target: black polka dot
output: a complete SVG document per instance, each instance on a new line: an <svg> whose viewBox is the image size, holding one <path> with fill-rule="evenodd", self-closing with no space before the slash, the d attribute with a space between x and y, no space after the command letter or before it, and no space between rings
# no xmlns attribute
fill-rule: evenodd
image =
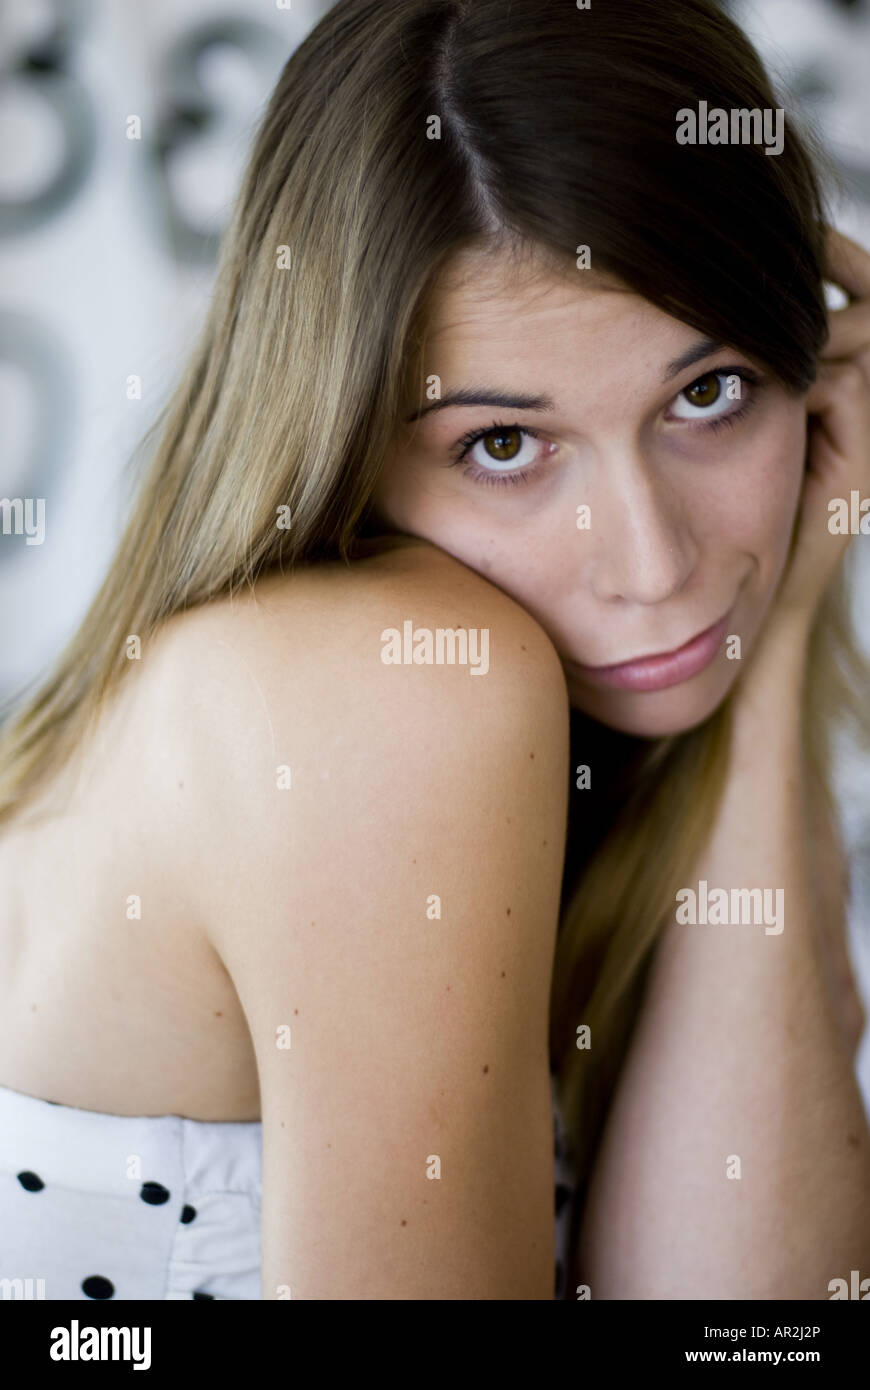
<svg viewBox="0 0 870 1390"><path fill-rule="evenodd" d="M555 1188L555 1212L557 1216L570 1199L572 1194L570 1188L564 1184L558 1183Z"/></svg>
<svg viewBox="0 0 870 1390"><path fill-rule="evenodd" d="M191 1205L185 1204L182 1210L180 1218L181 1223L188 1224L194 1220L197 1214L195 1209Z"/></svg>
<svg viewBox="0 0 870 1390"><path fill-rule="evenodd" d="M141 1199L148 1204L153 1205L161 1205L167 1202L170 1197L170 1193L162 1184L151 1181L143 1183L139 1194Z"/></svg>
<svg viewBox="0 0 870 1390"><path fill-rule="evenodd" d="M105 1277L98 1275L92 1275L83 1280L81 1286L84 1293L90 1298L100 1300L111 1298L115 1293L114 1285Z"/></svg>
<svg viewBox="0 0 870 1390"><path fill-rule="evenodd" d="M28 1191L35 1192L42 1190L45 1185L39 1176L33 1172L25 1170L16 1175L23 1188Z"/></svg>
<svg viewBox="0 0 870 1390"><path fill-rule="evenodd" d="M214 1295L206 1292L196 1291L192 1294L192 1300L214 1300Z"/></svg>

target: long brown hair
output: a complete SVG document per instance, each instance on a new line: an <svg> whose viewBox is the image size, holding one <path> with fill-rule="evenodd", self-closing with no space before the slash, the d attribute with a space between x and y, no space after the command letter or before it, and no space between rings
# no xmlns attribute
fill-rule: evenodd
<svg viewBox="0 0 870 1390"><path fill-rule="evenodd" d="M49 675L9 721L0 742L0 821L22 808L38 786L82 744L107 695L128 669L125 641L134 632L144 641L172 614L252 583L262 571L352 556L372 517L372 493L399 416L409 353L428 293L454 254L473 245L533 247L570 269L579 245L589 245L593 263L669 314L759 360L794 394L810 386L826 331L822 257L824 212L811 147L789 120L783 152L772 156L760 145L678 145L675 113L703 101L726 110L778 108L778 101L748 39L711 0L597 0L588 11L563 0L340 0L287 62L265 112L221 253L212 305L184 376L143 446L152 456L113 563L81 626ZM652 948L670 914L675 890L711 825L726 769L729 701L701 727L681 736L651 742L626 740L575 715L575 752L596 769L596 841L570 837L553 990L552 1043L581 1173L587 1173L630 1033ZM828 739L850 708L862 716L860 655L849 627L842 579L827 594L816 626L807 700L807 749L821 783L828 788ZM581 1023L592 1026L592 1049L574 1046Z"/></svg>

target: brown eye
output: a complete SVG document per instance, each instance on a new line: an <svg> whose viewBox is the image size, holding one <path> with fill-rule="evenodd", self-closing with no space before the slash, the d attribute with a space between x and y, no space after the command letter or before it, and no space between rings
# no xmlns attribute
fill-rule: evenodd
<svg viewBox="0 0 870 1390"><path fill-rule="evenodd" d="M715 403L721 395L721 389L718 373L710 373L690 385L682 394L694 405L700 407L706 407Z"/></svg>
<svg viewBox="0 0 870 1390"><path fill-rule="evenodd" d="M487 452L492 458L501 462L512 461L520 451L522 439L522 432L516 429L499 429L484 436L482 441Z"/></svg>

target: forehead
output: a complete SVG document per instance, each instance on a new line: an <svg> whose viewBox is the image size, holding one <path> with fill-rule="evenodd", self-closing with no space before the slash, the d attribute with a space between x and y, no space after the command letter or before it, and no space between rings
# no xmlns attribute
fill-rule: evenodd
<svg viewBox="0 0 870 1390"><path fill-rule="evenodd" d="M629 354L636 363L680 345L697 334L689 326L673 318L611 276L595 271L557 265L535 253L477 249L460 254L447 265L431 290L423 315L419 349L432 370L451 374L495 359L534 360L536 364L601 360Z"/></svg>

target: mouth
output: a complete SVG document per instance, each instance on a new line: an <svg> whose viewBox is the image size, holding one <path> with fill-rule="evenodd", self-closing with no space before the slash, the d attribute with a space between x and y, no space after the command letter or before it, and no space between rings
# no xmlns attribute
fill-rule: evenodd
<svg viewBox="0 0 870 1390"><path fill-rule="evenodd" d="M728 629L728 625L733 609L729 610L722 618L678 648L607 666L587 666L571 662L566 663L586 682L596 686L638 691L657 691L686 681L707 667L719 651Z"/></svg>

